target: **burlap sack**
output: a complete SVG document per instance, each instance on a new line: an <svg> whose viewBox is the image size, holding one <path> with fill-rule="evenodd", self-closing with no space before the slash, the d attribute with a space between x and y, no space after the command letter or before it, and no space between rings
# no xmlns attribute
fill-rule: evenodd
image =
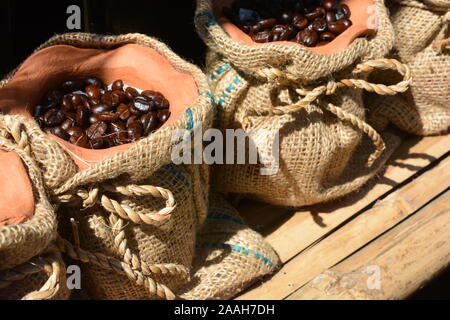
<svg viewBox="0 0 450 320"><path fill-rule="evenodd" d="M18 165L24 165L31 185L32 192L30 196L34 202L34 210L31 216L23 219L19 217L20 222L10 222L6 219L1 219L0 230L0 300L15 300L19 299L34 300L67 299L69 295L65 278L65 265L59 252L52 243L56 238L57 225L55 211L49 201L38 165L30 155L30 150L24 142L24 136L20 134L20 127L5 123L5 119L0 118L0 150L17 153L22 161ZM17 188L18 186L13 184L10 178L11 187L18 194L26 192Z"/></svg>
<svg viewBox="0 0 450 320"><path fill-rule="evenodd" d="M132 299L175 298L173 291L189 281L189 270L192 265L195 242L196 230L201 227L207 212L209 182L208 169L204 166L187 164L176 166L172 164L172 151L180 142L180 138L172 140L175 130L184 130L191 133L202 124L204 131L211 126L213 114L211 94L205 77L199 69L176 56L168 47L156 40L140 34L133 34L118 36L103 36L88 34L66 34L53 37L38 49L36 53L54 49L61 45L79 48L98 49L111 54L112 63L118 59L113 50L134 50L156 53L161 62L192 80L197 91L192 104L183 106L182 113L170 124L127 148L80 170L69 155L70 150L42 132L35 121L22 116L3 116L13 122L22 124L22 134L27 136L33 157L40 165L46 186L50 189L59 208L58 215L62 237L58 238L58 247L72 259L83 262L83 285L92 299ZM121 58L125 65L126 75L146 78L151 71L136 64L136 59L127 55ZM107 69L108 61L103 61L98 67L104 77L113 77L114 69ZM14 73L2 83L4 88L14 81ZM86 63L74 66L75 78Z"/></svg>
<svg viewBox="0 0 450 320"><path fill-rule="evenodd" d="M198 240L192 280L182 291L181 297L190 300L220 300L231 299L263 277L275 272L279 266L280 261L277 255L267 242L256 232L252 230L245 224L237 211L221 197L215 194L210 197L210 207L209 214Z"/></svg>
<svg viewBox="0 0 450 320"><path fill-rule="evenodd" d="M391 122L403 130L413 134L422 136L439 134L447 132L450 127L450 51L449 47L450 0L415 1L409 0L391 0L391 17L397 38L394 55L410 66L413 78L410 92L394 97L381 97L371 98L370 102L374 110L373 119L379 122L380 127L387 122Z"/></svg>
<svg viewBox="0 0 450 320"><path fill-rule="evenodd" d="M396 146L383 143L382 137L365 121L366 116L362 98L362 89L388 95L406 91L410 80L408 68L394 60L381 59L390 51L394 43L394 32L383 1L374 0L378 23L378 31L375 36L355 39L347 48L331 54L318 54L296 44L276 44L246 45L232 39L217 21L212 8L218 0L197 0L196 25L198 32L210 49L207 59L207 68L214 94L220 109L220 124L223 129L244 129L248 132L257 132L252 139L258 150L260 157L266 158L263 165L222 165L215 169L215 187L221 192L239 194L276 205L289 206L303 206L331 200L345 195L359 188L377 173ZM365 82L367 74L376 69L395 69L404 76L404 81L389 87ZM257 133L260 129L280 133L279 169L276 174L262 175L260 170L267 167L277 167L273 151L273 138L264 133ZM366 134L373 142L362 139Z"/></svg>

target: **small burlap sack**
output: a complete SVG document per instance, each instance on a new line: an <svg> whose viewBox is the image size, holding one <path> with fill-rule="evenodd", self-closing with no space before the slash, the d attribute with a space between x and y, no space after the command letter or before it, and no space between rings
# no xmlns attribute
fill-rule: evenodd
<svg viewBox="0 0 450 320"><path fill-rule="evenodd" d="M39 48L22 66L1 83L4 90L0 89L0 100L15 85L23 70L33 70L33 59L51 53L53 62L50 67L45 64L48 59L37 60L50 72L37 72L36 76L41 78L42 86L28 89L44 91L36 95L36 99L49 89L61 82L60 69L67 69L64 74L74 78L90 75L99 77L107 83L121 77L125 83L138 87L132 83L159 77L155 84L171 89L172 93L161 91L170 100L172 113L171 119L165 126L148 137L124 148L106 150L101 159L91 162L83 162L83 155L90 154L90 150L79 150L43 133L35 121L28 116L16 115L2 116L16 125L20 124L33 158L38 163L43 174L45 184L53 196L52 200L58 205L58 216L61 236L57 241L59 249L72 259L82 262L83 281L82 285L92 299L134 299L175 298L173 292L189 281L189 271L192 266L196 232L202 225L207 213L209 181L208 167L201 165L172 165L172 150L181 143L182 138L172 139L176 130L184 130L189 134L201 126L206 130L211 126L213 115L211 94L204 74L197 68L178 57L165 45L156 40L140 34L133 34L118 36L104 36L88 34L67 34L53 37ZM185 96L193 97L187 105L183 101ZM74 55L80 60L68 62ZM174 76L168 82L166 72ZM180 87L180 76L185 85ZM188 92L192 86L195 92ZM150 84L145 89L153 89ZM66 54L58 55L59 50Z"/></svg>
<svg viewBox="0 0 450 320"><path fill-rule="evenodd" d="M280 263L279 257L261 235L251 229L245 224L237 211L221 197L215 194L210 197L210 207L209 214L198 240L192 280L182 291L181 297L190 300L226 300L234 297L263 277L276 271Z"/></svg>
<svg viewBox="0 0 450 320"><path fill-rule="evenodd" d="M391 17L397 39L395 47L394 56L399 58L403 62L409 65L413 78L410 92L394 97L371 97L369 101L373 109L373 119L381 126L387 122L392 122L401 129L413 134L423 136L440 134L447 132L450 127L450 30L450 0L435 0L423 1L401 0L391 0Z"/></svg>
<svg viewBox="0 0 450 320"><path fill-rule="evenodd" d="M294 43L247 45L231 37L216 20L213 9L219 0L197 0L196 25L198 32L210 49L207 58L207 70L220 111L220 125L222 129L244 129L250 136L258 150L261 164L220 165L215 168L215 186L220 192L240 194L275 205L298 207L336 199L358 189L378 172L397 145L398 140L390 136L386 142L365 120L366 114L362 98L363 89L383 95L393 95L407 90L410 79L409 69L395 60L382 59L391 49L394 43L394 32L383 1L375 0L375 11L378 18L378 31L375 36L355 39L345 49L329 54L319 54ZM367 74L376 69L394 69L404 76L403 81L391 86L378 85L365 81ZM279 133L279 162L277 158L276 141L269 132ZM268 174L260 170L269 168L279 169Z"/></svg>
<svg viewBox="0 0 450 320"><path fill-rule="evenodd" d="M4 118L0 118L0 150L17 154L21 160L17 165L26 167L27 178L31 185L30 199L35 202L33 211L30 217L15 217L16 222L10 221L11 215L6 218L0 216L0 300L15 300L19 299L36 300L67 299L70 294L66 286L65 273L65 266L60 253L52 243L56 238L57 225L55 211L49 201L43 182L41 173L37 164L31 156L31 151L26 142L26 137L20 133L20 126L13 125ZM14 185L14 177L9 178L10 186L18 196L16 201L21 201L19 194L27 192L16 188L20 185ZM3 169L7 168L7 164L2 163ZM16 174L13 170L9 174Z"/></svg>

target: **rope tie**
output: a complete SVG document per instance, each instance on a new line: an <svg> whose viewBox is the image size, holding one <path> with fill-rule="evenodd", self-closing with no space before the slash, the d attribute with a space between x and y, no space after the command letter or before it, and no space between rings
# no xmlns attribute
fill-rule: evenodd
<svg viewBox="0 0 450 320"><path fill-rule="evenodd" d="M39 290L30 293L21 299L24 300L49 300L54 298L60 290L61 285L65 285L62 279L63 264L57 248L53 245L43 255L36 257L25 263L8 270L0 271L0 289L4 289L11 285L15 282L25 280L28 276L43 272L46 272L49 278L43 286Z"/></svg>
<svg viewBox="0 0 450 320"><path fill-rule="evenodd" d="M449 46L450 46L450 37L447 38L439 41L434 42L432 46L433 48L439 50L437 51L442 52L443 49ZM443 31L444 37L446 33L449 32L450 26L450 11L449 11L443 16L442 20L443 26L444 24L445 30Z"/></svg>
<svg viewBox="0 0 450 320"><path fill-rule="evenodd" d="M369 136L377 150L370 157L366 166L370 166L381 156L385 149L385 144L381 137L369 124L341 108L330 103L325 105L319 100L323 96L329 96L333 95L341 88L352 88L361 89L381 95L394 95L405 92L409 89L412 79L410 68L406 65L394 59L380 59L378 60L371 60L357 65L353 72L354 75L367 75L376 70L395 70L403 76L403 80L396 84L388 86L389 85L371 83L362 79L354 78L344 79L337 81L330 79L326 84L310 89L304 88L300 81L294 79L293 75L283 72L276 68L268 68L262 69L257 72L259 76L264 77L270 81L274 81L282 85L297 86L296 92L303 98L293 105L274 107L268 110L259 110L255 109L249 110L242 118L242 122L245 130L249 130L252 124L248 117L255 116L281 116L298 112L307 106L317 101L320 105L333 114L341 121L349 123L355 126Z"/></svg>

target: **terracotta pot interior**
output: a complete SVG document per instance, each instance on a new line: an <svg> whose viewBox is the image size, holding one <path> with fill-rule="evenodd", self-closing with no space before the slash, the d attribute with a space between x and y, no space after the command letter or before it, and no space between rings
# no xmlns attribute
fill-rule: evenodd
<svg viewBox="0 0 450 320"><path fill-rule="evenodd" d="M62 82L72 79L93 76L100 78L108 85L118 79L122 79L126 85L145 90L153 90L161 92L170 102L171 117L164 126L169 126L181 118L187 108L192 105L198 96L198 88L191 74L181 72L175 69L166 58L149 48L133 44L127 44L112 50L88 49L82 49L66 45L57 45L42 50L29 57L6 86L0 90L0 109L7 114L19 114L31 117L30 112L42 99L48 91L57 88ZM19 223L29 218L34 210L34 204L30 181L20 159L13 153L3 153L0 158L1 162L0 187L0 226L6 223ZM57 137L52 136L69 154L81 170L88 168L94 164L111 157L130 148L131 144L111 148L104 150L93 150L77 147ZM12 191L10 186L15 186Z"/></svg>
<svg viewBox="0 0 450 320"><path fill-rule="evenodd" d="M306 48L311 51L318 54L331 54L342 50L348 47L355 38L367 35L373 35L376 31L375 25L373 17L373 13L374 11L369 8L374 5L373 0L345 0L341 2L349 6L351 13L351 20L353 25L331 42L325 45L316 47L306 47L297 43L289 41L283 41L271 42L275 44L281 44L299 46ZM240 43L251 46L266 45L266 44L257 43L252 40L251 37L242 31L225 17L222 12L223 8L232 4L236 0L221 0L217 1L214 1L214 14L218 22L231 38Z"/></svg>

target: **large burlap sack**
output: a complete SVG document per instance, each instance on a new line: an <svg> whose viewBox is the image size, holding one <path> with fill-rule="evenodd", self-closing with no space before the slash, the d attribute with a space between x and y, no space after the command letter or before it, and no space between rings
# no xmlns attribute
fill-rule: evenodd
<svg viewBox="0 0 450 320"><path fill-rule="evenodd" d="M44 186L41 173L37 164L30 155L30 149L26 144L25 137L20 134L20 127L5 123L3 117L0 121L0 163L2 170L0 177L0 185L10 189L11 193L1 188L0 204L0 300L15 300L19 299L36 300L67 299L69 295L65 279L65 267L61 255L52 242L56 239L57 224L55 211L48 199L48 195Z"/></svg>
<svg viewBox="0 0 450 320"><path fill-rule="evenodd" d="M408 68L394 60L381 59L391 50L394 43L394 32L383 1L375 0L374 11L378 20L378 33L373 37L357 38L346 48L330 54L319 54L296 44L271 44L248 45L231 37L217 20L212 8L219 0L197 0L196 25L198 32L210 49L207 59L207 68L214 94L220 109L220 126L224 129L246 129L257 148L261 159L260 164L220 165L215 170L215 187L221 192L239 194L276 205L291 206L304 206L335 199L358 189L378 172L398 143L398 139L389 137L385 144L380 135L365 121L366 114L362 98L363 89L385 95L391 95L406 91L410 80ZM375 69L395 69L404 76L404 80L395 85L387 87L366 82L367 74ZM277 144L271 133L279 133L279 163L276 159ZM263 176L261 169L277 168L265 172Z"/></svg>
<svg viewBox="0 0 450 320"><path fill-rule="evenodd" d="M449 39L450 33L450 0L434 0L424 1L402 0L391 0L391 17L396 33L397 39L393 55L410 66L413 78L410 92L394 97L371 97L370 102L374 110L373 117L381 126L387 122L391 122L403 130L413 134L422 136L439 134L448 132L450 125L450 43Z"/></svg>
<svg viewBox="0 0 450 320"><path fill-rule="evenodd" d="M29 90L28 99L42 95L43 91L58 83L67 73L72 78L90 75L96 76L108 83L120 77L127 84L138 87L140 83L148 84L144 89L159 89L171 102L172 117L163 128L133 144L104 151L96 161L88 162L82 156L89 154L99 155L88 150L75 148L45 134L29 116L9 115L2 117L20 125L32 155L42 171L45 185L49 189L58 208L61 236L57 240L58 247L72 259L82 261L83 285L92 299L134 299L175 298L173 292L189 281L189 271L192 265L197 229L201 228L207 213L209 181L208 167L185 164L177 166L172 164L172 152L184 137L173 139L176 130L184 130L189 134L201 127L205 130L211 126L213 115L211 94L205 77L199 69L178 57L168 47L156 40L143 35L104 36L88 34L67 34L53 37L28 58L21 67L2 83L0 102L16 103L22 95L8 96L12 86L17 90ZM26 77L35 81L30 88L17 86L24 70ZM35 61L44 72L31 72ZM27 105L34 105L35 101L29 101Z"/></svg>
<svg viewBox="0 0 450 320"><path fill-rule="evenodd" d="M181 290L181 297L190 300L220 300L231 299L263 277L275 272L280 264L279 257L261 235L251 229L245 224L237 211L220 196L213 194L210 200L210 210L205 224L199 236L192 280L188 285Z"/></svg>

